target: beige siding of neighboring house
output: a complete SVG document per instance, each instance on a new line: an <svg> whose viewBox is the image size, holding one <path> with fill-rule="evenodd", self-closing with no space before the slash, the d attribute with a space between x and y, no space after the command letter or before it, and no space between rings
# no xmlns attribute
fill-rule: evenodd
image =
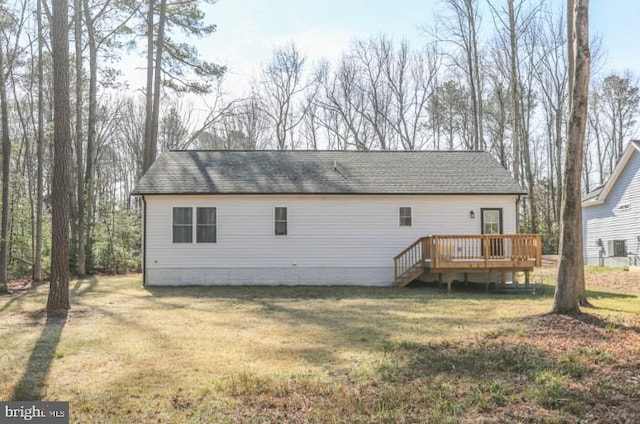
<svg viewBox="0 0 640 424"><path fill-rule="evenodd" d="M254 284L275 285L320 284L373 285L391 285L393 278L393 257L408 245L420 237L432 234L479 234L481 230L481 208L502 208L504 233L516 233L516 195L444 195L438 196L416 195L412 196L396 195L227 195L171 196L147 195L146 199L146 255L145 259L146 285L209 285ZM181 244L172 242L172 207L217 207L217 242L212 244ZM283 206L288 208L288 235L274 236L274 209ZM399 227L399 207L412 207L412 227ZM473 209L475 218L469 216Z"/></svg>

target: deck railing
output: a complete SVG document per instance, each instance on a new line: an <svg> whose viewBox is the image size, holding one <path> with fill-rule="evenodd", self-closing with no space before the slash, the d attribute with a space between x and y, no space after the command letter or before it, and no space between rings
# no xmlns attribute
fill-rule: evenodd
<svg viewBox="0 0 640 424"><path fill-rule="evenodd" d="M496 234L494 235L437 235L420 238L394 257L394 270L396 280L406 272L418 266L435 269L450 268L489 268L499 266L503 267L532 266L541 266L541 236L536 234Z"/></svg>

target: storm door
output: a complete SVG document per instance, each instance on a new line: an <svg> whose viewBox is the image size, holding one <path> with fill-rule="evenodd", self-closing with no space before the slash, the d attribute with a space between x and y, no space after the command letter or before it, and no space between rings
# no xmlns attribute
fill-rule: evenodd
<svg viewBox="0 0 640 424"><path fill-rule="evenodd" d="M482 234L486 234L490 235L495 234L503 234L502 208L483 208L481 211L481 218ZM490 256L504 256L504 242L502 238L492 238L489 240ZM484 254L484 244L483 246L483 256Z"/></svg>

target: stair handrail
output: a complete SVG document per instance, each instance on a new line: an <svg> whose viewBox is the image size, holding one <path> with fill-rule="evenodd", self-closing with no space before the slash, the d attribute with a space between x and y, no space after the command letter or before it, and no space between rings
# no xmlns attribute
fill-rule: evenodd
<svg viewBox="0 0 640 424"><path fill-rule="evenodd" d="M424 249L429 237L421 237L414 242L394 257L394 278L396 282L405 272L423 262L427 259L428 249Z"/></svg>

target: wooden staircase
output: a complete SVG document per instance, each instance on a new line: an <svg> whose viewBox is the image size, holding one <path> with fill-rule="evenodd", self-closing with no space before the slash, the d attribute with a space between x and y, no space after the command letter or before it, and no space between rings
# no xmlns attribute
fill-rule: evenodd
<svg viewBox="0 0 640 424"><path fill-rule="evenodd" d="M394 285L397 287L404 287L422 275L425 271L425 260L428 256L429 245L426 238L420 238L394 257Z"/></svg>
<svg viewBox="0 0 640 424"><path fill-rule="evenodd" d="M404 287L422 275L425 271L424 267L420 264L417 264L405 271L399 276L394 280L394 286L399 287Z"/></svg>

